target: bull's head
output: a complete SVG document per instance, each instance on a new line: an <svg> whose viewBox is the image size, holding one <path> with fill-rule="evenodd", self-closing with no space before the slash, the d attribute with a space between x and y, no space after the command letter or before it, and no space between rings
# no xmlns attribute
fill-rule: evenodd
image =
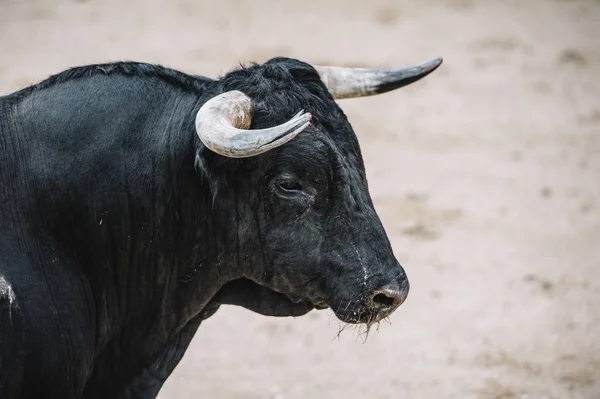
<svg viewBox="0 0 600 399"><path fill-rule="evenodd" d="M392 69L374 69L314 67L296 60L277 58L265 63L229 73L220 80L220 94L207 101L197 113L196 128L201 141L212 152L228 158L245 158L237 161L238 171L228 184L234 188L238 206L238 235L243 277L271 291L304 309L331 307L339 319L348 322L370 324L390 315L407 297L409 285L405 272L397 260L370 198L359 144L350 124L334 99L366 96L386 92L417 81L437 68L443 60L437 59L415 67ZM290 314L302 313L295 309Z"/></svg>

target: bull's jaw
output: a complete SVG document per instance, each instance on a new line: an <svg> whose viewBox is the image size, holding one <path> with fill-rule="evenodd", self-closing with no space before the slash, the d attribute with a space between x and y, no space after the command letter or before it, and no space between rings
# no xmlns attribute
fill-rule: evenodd
<svg viewBox="0 0 600 399"><path fill-rule="evenodd" d="M329 305L324 302L325 301L319 300L309 300L293 294L285 294L285 295L291 302L296 303L310 303L317 309L325 309L329 308Z"/></svg>
<svg viewBox="0 0 600 399"><path fill-rule="evenodd" d="M309 301L297 297L285 295L247 279L238 279L230 282L224 285L211 302L217 304L224 304L241 306L252 311L266 316L283 317L294 317L301 316L316 308L321 308Z"/></svg>

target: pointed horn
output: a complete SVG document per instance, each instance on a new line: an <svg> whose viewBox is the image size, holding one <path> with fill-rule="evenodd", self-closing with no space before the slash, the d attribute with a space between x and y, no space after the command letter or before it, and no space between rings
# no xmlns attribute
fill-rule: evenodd
<svg viewBox="0 0 600 399"><path fill-rule="evenodd" d="M301 111L288 121L280 125L269 128L253 130L248 130L251 124L251 99L240 91L229 91L214 97L207 101L199 110L196 117L196 130L199 137L205 146L214 152L227 157L236 158L250 157L263 153L280 146L293 138L310 124L311 114Z"/></svg>
<svg viewBox="0 0 600 399"><path fill-rule="evenodd" d="M435 70L443 62L442 58L437 58L428 62L415 66L400 68L381 69L369 68L354 68L319 66L314 66L322 80L332 94L334 98L339 99L359 97L367 96L384 93L410 84L419 80Z"/></svg>

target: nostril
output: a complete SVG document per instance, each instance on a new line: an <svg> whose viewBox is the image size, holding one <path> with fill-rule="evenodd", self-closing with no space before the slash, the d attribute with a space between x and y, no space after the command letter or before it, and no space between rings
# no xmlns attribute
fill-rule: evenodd
<svg viewBox="0 0 600 399"><path fill-rule="evenodd" d="M394 302L394 298L387 295L388 294L381 293L377 293L372 299L374 304L378 305L382 307L389 307L393 306Z"/></svg>
<svg viewBox="0 0 600 399"><path fill-rule="evenodd" d="M398 278L378 289L372 292L366 304L376 316L375 319L378 320L391 314L406 300L409 290L408 280L405 278Z"/></svg>

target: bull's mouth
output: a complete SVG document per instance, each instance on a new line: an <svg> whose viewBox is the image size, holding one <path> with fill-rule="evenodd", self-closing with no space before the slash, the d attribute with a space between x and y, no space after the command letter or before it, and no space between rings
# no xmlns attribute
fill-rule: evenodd
<svg viewBox="0 0 600 399"><path fill-rule="evenodd" d="M310 306L317 310L321 310L331 308L338 319L344 323L353 324L365 324L369 325L377 323L389 316L399 307L397 306L391 306L387 308L379 310L373 308L367 305L354 308L340 308L328 305L326 302L319 300L309 300L296 295L286 294L284 295L289 301L298 306Z"/></svg>
<svg viewBox="0 0 600 399"><path fill-rule="evenodd" d="M367 299L348 301L345 307L332 307L335 314L338 319L344 322L352 324L365 324L369 326L373 324L377 323L390 316L403 304L407 297L409 289L409 284L406 279L395 289L383 289L374 291Z"/></svg>
<svg viewBox="0 0 600 399"><path fill-rule="evenodd" d="M344 323L355 324L364 324L371 325L377 323L390 316L401 305L398 303L383 307L374 307L371 303L360 304L360 301L351 301L347 302L346 306L332 306L322 300L309 300L299 296L291 294L284 294L289 301L298 306L300 305L309 306L319 310L331 308L338 319Z"/></svg>
<svg viewBox="0 0 600 399"><path fill-rule="evenodd" d="M377 311L366 307L366 308L348 311L342 311L334 312L336 316L340 321L351 324L362 324L371 325L379 322L388 317L392 314L395 309L391 310L381 311Z"/></svg>

